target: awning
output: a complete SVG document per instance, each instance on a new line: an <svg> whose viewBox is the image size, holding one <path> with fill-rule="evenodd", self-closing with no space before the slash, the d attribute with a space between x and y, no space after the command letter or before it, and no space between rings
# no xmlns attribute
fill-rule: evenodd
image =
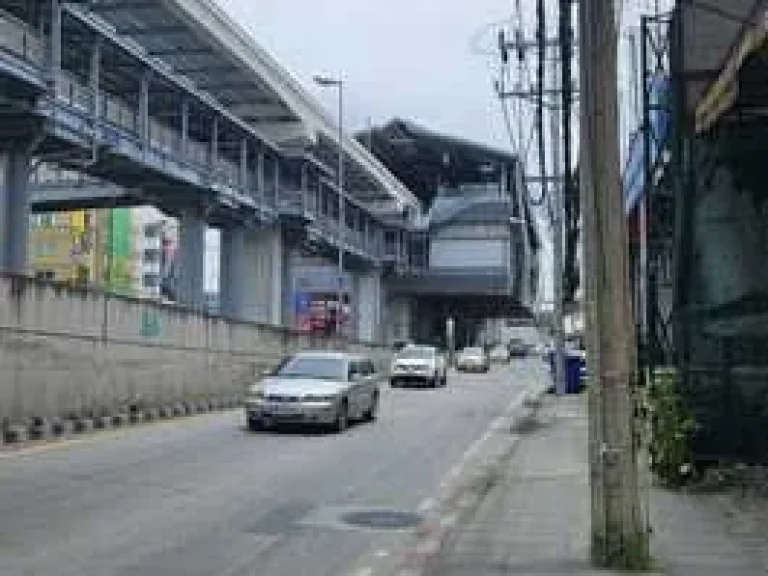
<svg viewBox="0 0 768 576"><path fill-rule="evenodd" d="M739 78L742 67L751 55L764 46L768 40L768 10L763 10L754 20L753 24L746 27L742 35L733 48L722 70L716 79L705 92L696 109L695 116L696 134L707 130L726 112L734 105L739 94Z"/></svg>

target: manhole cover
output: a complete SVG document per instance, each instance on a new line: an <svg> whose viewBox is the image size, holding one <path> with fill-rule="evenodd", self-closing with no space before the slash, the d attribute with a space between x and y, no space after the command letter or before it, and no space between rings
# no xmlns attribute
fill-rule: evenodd
<svg viewBox="0 0 768 576"><path fill-rule="evenodd" d="M416 513L392 510L365 510L349 512L341 516L342 521L350 525L373 529L390 529L394 530L408 528L416 526L421 521L421 517Z"/></svg>

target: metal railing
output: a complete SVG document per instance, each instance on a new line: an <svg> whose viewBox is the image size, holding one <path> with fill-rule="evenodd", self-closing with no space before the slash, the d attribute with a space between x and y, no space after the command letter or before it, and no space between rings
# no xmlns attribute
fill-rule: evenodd
<svg viewBox="0 0 768 576"><path fill-rule="evenodd" d="M189 166L203 174L206 180L242 189L242 172L239 164L224 157L212 154L210 143L188 138L185 148L181 131L154 118L149 119L147 143L141 142L141 120L138 108L117 95L101 90L97 95L87 82L66 71L61 71L55 79L54 97L56 103L107 128L114 130L152 152ZM311 214L315 218L316 226L332 241L339 237L340 223L330 215L322 214L317 194L310 192L306 194L289 190L276 190L274 178L266 177L262 190L258 189L258 179L255 171L249 170L247 176L248 190L243 191L269 207ZM39 33L23 22L0 10L0 48L40 67L47 66L46 43ZM376 257L386 255L399 260L408 257L396 245L386 244L382 235L347 226L344 232L344 241L350 247ZM97 184L101 182L80 173L42 164L32 177L33 182L42 185L78 185ZM99 108L96 115L94 109L97 104Z"/></svg>
<svg viewBox="0 0 768 576"><path fill-rule="evenodd" d="M9 14L0 10L0 48L37 66L43 66L46 60L45 51L45 45L38 33L25 23Z"/></svg>

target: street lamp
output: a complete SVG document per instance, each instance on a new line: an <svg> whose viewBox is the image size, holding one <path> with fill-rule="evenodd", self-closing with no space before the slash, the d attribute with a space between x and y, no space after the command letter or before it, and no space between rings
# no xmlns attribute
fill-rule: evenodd
<svg viewBox="0 0 768 576"><path fill-rule="evenodd" d="M335 78L316 75L313 79L316 84L325 88L335 88L338 92L338 158L337 183L339 223L338 242L339 246L338 255L338 305L336 321L337 325L337 335L341 335L342 327L344 265L344 246L346 222L345 217L343 140L343 81L339 78Z"/></svg>

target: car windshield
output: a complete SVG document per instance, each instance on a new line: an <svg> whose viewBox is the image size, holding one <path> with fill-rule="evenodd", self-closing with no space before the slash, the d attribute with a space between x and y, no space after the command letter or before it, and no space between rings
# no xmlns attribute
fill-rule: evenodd
<svg viewBox="0 0 768 576"><path fill-rule="evenodd" d="M474 355L472 356L482 355L482 349L478 348L468 348L464 349L463 354L468 355Z"/></svg>
<svg viewBox="0 0 768 576"><path fill-rule="evenodd" d="M275 375L281 377L298 377L322 379L342 380L346 380L346 367L347 363L343 358L327 357L294 356L290 358L281 366L275 371Z"/></svg>
<svg viewBox="0 0 768 576"><path fill-rule="evenodd" d="M436 352L434 348L426 347L409 347L400 351L397 356L398 359L430 359L434 357Z"/></svg>

